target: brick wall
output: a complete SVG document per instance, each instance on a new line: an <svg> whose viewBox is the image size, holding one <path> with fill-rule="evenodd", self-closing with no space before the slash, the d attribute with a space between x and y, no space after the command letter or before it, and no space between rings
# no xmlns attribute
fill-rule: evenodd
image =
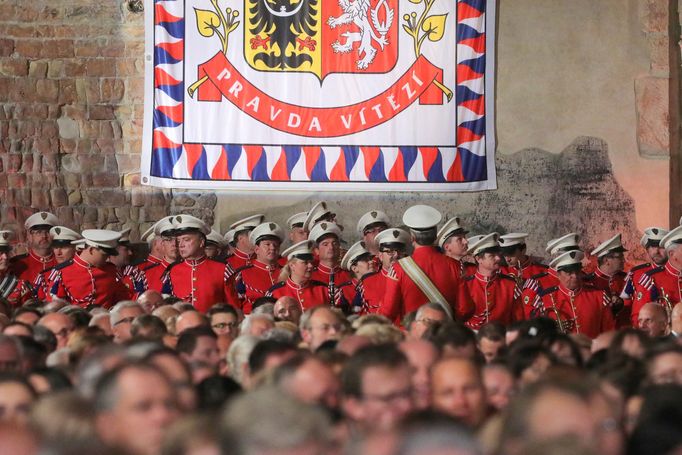
<svg viewBox="0 0 682 455"><path fill-rule="evenodd" d="M139 186L139 171L143 114L144 50L143 13L130 12L127 1L58 0L49 2L37 1L0 0L0 222L5 229L21 226L26 217L37 210L46 209L55 212L64 224L78 228L118 228L130 224L135 232L137 223L142 223L141 230L167 212L170 202L169 194Z"/></svg>

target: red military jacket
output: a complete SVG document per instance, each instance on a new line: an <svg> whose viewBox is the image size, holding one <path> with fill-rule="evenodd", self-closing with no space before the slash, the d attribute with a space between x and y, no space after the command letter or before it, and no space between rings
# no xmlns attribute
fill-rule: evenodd
<svg viewBox="0 0 682 455"><path fill-rule="evenodd" d="M279 281L279 277L282 267L277 263L273 266L268 265L260 261L254 259L251 264L245 266L237 270L234 278L236 291L242 303L242 308L245 315L251 313L253 302L259 298L265 296L270 288Z"/></svg>
<svg viewBox="0 0 682 455"><path fill-rule="evenodd" d="M530 277L535 280L540 289L547 289L559 285L559 281L556 274L556 270L551 268L547 268L546 270Z"/></svg>
<svg viewBox="0 0 682 455"><path fill-rule="evenodd" d="M668 262L663 266L657 267L642 274L638 282L635 286L635 298L633 302L632 315L633 320L638 314L642 306L648 302L659 301L670 311L675 304L679 303L682 299L682 272Z"/></svg>
<svg viewBox="0 0 682 455"><path fill-rule="evenodd" d="M610 307L610 299L605 291L587 287L582 287L575 291L571 291L560 285L546 289L542 289L537 296L542 302L546 316L556 320L559 316L561 323L561 327L565 333L577 333L586 335L595 339L599 334L614 329L615 324Z"/></svg>
<svg viewBox="0 0 682 455"><path fill-rule="evenodd" d="M51 284L50 294L68 301L72 304L85 307L92 305L109 308L122 300L129 300L134 296L122 282L115 265L110 263L106 263L100 267L94 267L77 255L74 258L54 267L53 271L49 279Z"/></svg>
<svg viewBox="0 0 682 455"><path fill-rule="evenodd" d="M47 257L41 257L30 251L29 253L16 256L10 259L10 270L13 275L20 279L33 283L39 273L57 265L54 254L51 254Z"/></svg>
<svg viewBox="0 0 682 455"><path fill-rule="evenodd" d="M536 261L532 258L529 255L524 262L520 266L516 265L505 265L500 268L500 274L514 276L521 287L525 281L537 275L547 271L549 267Z"/></svg>
<svg viewBox="0 0 682 455"><path fill-rule="evenodd" d="M146 259L135 265L140 271L144 271L147 268L155 264L159 264L165 261L161 258L156 257L150 254L151 255L148 255Z"/></svg>
<svg viewBox="0 0 682 455"><path fill-rule="evenodd" d="M297 284L289 278L287 280L278 283L271 287L267 294L268 295L278 299L284 296L290 296L297 299L304 311L310 308L320 305L328 305L330 301L328 289L327 285L314 281L308 281L305 285L301 286Z"/></svg>
<svg viewBox="0 0 682 455"><path fill-rule="evenodd" d="M245 266L250 264L255 258L254 254L249 255L234 247L234 254L228 257L224 262L229 266L227 278L229 278L239 269Z"/></svg>
<svg viewBox="0 0 682 455"><path fill-rule="evenodd" d="M197 311L204 313L214 305L218 303L227 303L234 306L238 306L238 298L234 289L229 282L227 265L223 263L204 257L197 260L187 260L173 264L167 268L163 280L164 285L162 291L163 293L170 294L193 305Z"/></svg>
<svg viewBox="0 0 682 455"><path fill-rule="evenodd" d="M129 290L135 300L148 289L148 283L145 274L135 266L128 265L119 270L119 274L123 283Z"/></svg>
<svg viewBox="0 0 682 455"><path fill-rule="evenodd" d="M465 324L476 331L483 325L489 322L500 322L506 326L515 321L523 319L523 310L520 298L521 290L513 276L498 274L487 277L477 272L472 276L464 277L464 283L475 306L474 314Z"/></svg>
<svg viewBox="0 0 682 455"><path fill-rule="evenodd" d="M52 284L50 280L54 267L53 267L39 273L33 282L32 287L34 291L36 297L40 300L47 300L48 298L50 289Z"/></svg>
<svg viewBox="0 0 682 455"><path fill-rule="evenodd" d="M318 263L312 272L311 279L325 284L325 285L329 284L332 272L334 275L334 283L338 285L353 280L351 273L346 270L342 269L338 266L336 266L332 269L320 263Z"/></svg>
<svg viewBox="0 0 682 455"><path fill-rule="evenodd" d="M363 309L360 314L371 314L378 313L383 303L386 290L386 284L391 272L381 268L378 272L374 272L364 275L361 280L358 292L362 292Z"/></svg>
<svg viewBox="0 0 682 455"><path fill-rule="evenodd" d="M144 273L147 284L147 289L155 290L162 293L163 287L163 281L164 275L167 269L171 264L164 259L157 263L153 263L142 269L143 274Z"/></svg>
<svg viewBox="0 0 682 455"><path fill-rule="evenodd" d="M455 260L439 252L435 247L427 246L420 246L413 251L412 258L416 263L431 280L452 307L455 319L461 321L468 320L474 308L466 287L463 285L460 273L460 264ZM416 310L429 301L426 296L405 272L400 264L396 263L393 267L394 276L387 280L384 301L379 313L394 321L400 321L404 315Z"/></svg>
<svg viewBox="0 0 682 455"><path fill-rule="evenodd" d="M607 292L612 297L619 297L625 285L625 281L627 276L626 272L620 271L616 272L613 276L609 276L597 267L595 271L585 276L584 281L586 285L591 285L593 288ZM625 305L625 301L623 301L623 307L615 309L616 328L623 328L630 326L630 320L631 308Z"/></svg>
<svg viewBox="0 0 682 455"><path fill-rule="evenodd" d="M623 299L625 305L631 308L630 315L632 327L638 327L638 315L641 304L637 309L636 314L634 311L634 306L633 306L635 294L635 288L636 284L641 279L642 275L656 268L657 266L651 263L643 263L631 268L626 277L624 286L619 296Z"/></svg>
<svg viewBox="0 0 682 455"><path fill-rule="evenodd" d="M12 274L7 273L0 277L0 297L6 300L13 306L20 306L35 296L32 286L25 280L21 280Z"/></svg>

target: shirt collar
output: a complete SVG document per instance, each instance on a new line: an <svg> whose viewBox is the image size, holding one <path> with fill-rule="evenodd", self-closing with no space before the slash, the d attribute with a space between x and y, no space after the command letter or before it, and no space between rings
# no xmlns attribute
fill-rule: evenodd
<svg viewBox="0 0 682 455"><path fill-rule="evenodd" d="M29 253L32 258L42 263L47 263L53 260L54 260L54 254L52 253L49 255L45 257L40 256L36 254L35 254L33 250L30 250Z"/></svg>

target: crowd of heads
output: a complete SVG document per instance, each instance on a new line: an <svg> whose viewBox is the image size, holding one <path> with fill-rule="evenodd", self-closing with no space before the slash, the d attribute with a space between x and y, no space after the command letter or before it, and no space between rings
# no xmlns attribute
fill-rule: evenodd
<svg viewBox="0 0 682 455"><path fill-rule="evenodd" d="M640 454L671 454L682 449L682 347L676 339L659 337L656 306L641 313L641 328L604 333L595 340L558 332L555 322L540 318L507 326L490 322L476 332L448 318L438 304L424 304L399 327L380 315L347 317L338 309L320 305L304 312L293 298L262 299L248 316L228 305L216 305L204 315L184 303L148 292L137 301L121 301L109 311L34 301L15 309L0 304L0 449L5 453L44 453L217 454L367 453L386 454L522 454L531 453Z"/></svg>

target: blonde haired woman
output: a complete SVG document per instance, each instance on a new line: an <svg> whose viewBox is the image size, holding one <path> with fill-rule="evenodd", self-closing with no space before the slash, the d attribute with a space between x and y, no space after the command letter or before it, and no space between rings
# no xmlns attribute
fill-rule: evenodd
<svg viewBox="0 0 682 455"><path fill-rule="evenodd" d="M279 276L280 282L271 287L267 295L271 296L278 299L284 296L288 296L292 297L298 301L304 310L320 305L329 304L330 300L328 287L322 283L311 280L311 275L314 267L312 250L313 246L313 241L305 240L290 247L281 254L287 258L287 263L283 268Z"/></svg>

